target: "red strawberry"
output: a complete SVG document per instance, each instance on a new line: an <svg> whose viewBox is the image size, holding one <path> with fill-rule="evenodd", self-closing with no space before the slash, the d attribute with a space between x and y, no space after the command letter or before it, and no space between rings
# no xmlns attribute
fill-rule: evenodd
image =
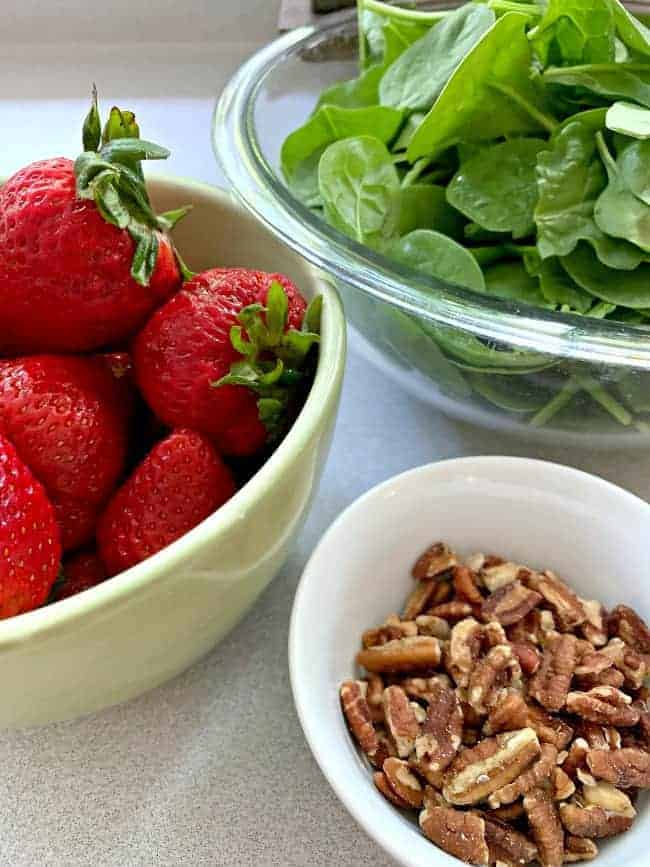
<svg viewBox="0 0 650 867"><path fill-rule="evenodd" d="M286 402L288 382L317 336L296 331L305 317L306 304L299 291L289 279L281 275L241 269L214 269L194 276L176 295L155 313L135 340L133 356L137 380L146 400L157 415L170 426L187 425L212 437L221 452L232 455L249 455L260 449L267 440L268 431L262 419L275 424ZM215 389L217 382L228 376L226 383Z"/></svg>
<svg viewBox="0 0 650 867"><path fill-rule="evenodd" d="M63 571L63 576L54 588L53 593L53 601L57 601L77 594L104 581L107 577L106 569L95 550L85 550L76 553L64 562Z"/></svg>
<svg viewBox="0 0 650 867"><path fill-rule="evenodd" d="M129 402L124 399L124 382L117 380L103 358L42 355L0 361L0 431L12 440L21 457L45 487L54 506L62 528L63 545L67 549L77 547L93 536L96 512L114 489L123 468L126 454Z"/></svg>
<svg viewBox="0 0 650 867"><path fill-rule="evenodd" d="M44 603L57 576L61 554L59 532L52 507L41 485L20 458L12 444L0 435L0 549L2 553L0 560L0 619L37 608Z"/></svg>
<svg viewBox="0 0 650 867"><path fill-rule="evenodd" d="M229 499L235 491L235 484L231 473L207 438L200 434L186 429L177 429L157 444L113 497L98 524L97 535L99 553L110 574L116 574L147 558L182 536Z"/></svg>
<svg viewBox="0 0 650 867"><path fill-rule="evenodd" d="M180 273L171 244L165 233L184 212L180 211L158 217L151 210L140 166L140 159L167 157L168 151L137 139L138 130L132 115L113 110L99 151L99 118L94 104L91 116L96 128L84 130L85 153L75 162L61 157L33 163L12 176L0 190L0 302L3 326L0 335L0 353L9 354L50 351L83 351L125 338L141 327L153 310L180 287Z"/></svg>

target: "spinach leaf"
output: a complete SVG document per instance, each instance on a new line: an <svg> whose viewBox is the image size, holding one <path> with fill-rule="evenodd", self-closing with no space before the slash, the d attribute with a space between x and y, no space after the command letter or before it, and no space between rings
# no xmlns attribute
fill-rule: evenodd
<svg viewBox="0 0 650 867"><path fill-rule="evenodd" d="M617 161L617 169L625 186L643 203L650 206L650 141L634 141L619 154ZM647 113L650 119L650 111Z"/></svg>
<svg viewBox="0 0 650 867"><path fill-rule="evenodd" d="M606 125L608 129L625 136L643 140L650 139L650 110L630 103L622 102L615 102L608 110L606 116Z"/></svg>
<svg viewBox="0 0 650 867"><path fill-rule="evenodd" d="M549 306L541 292L539 282L528 273L521 261L505 261L485 268L484 273L487 293L499 298L545 307Z"/></svg>
<svg viewBox="0 0 650 867"><path fill-rule="evenodd" d="M285 139L281 151L281 166L286 178L291 179L299 165L320 149L338 140L364 134L371 130L373 137L385 143L389 142L396 134L402 122L402 113L392 108L377 106L365 108L344 108L334 105L323 105L309 119L304 125L293 132Z"/></svg>
<svg viewBox="0 0 650 867"><path fill-rule="evenodd" d="M650 208L632 192L627 183L626 176L620 169L620 163L626 163L628 170L627 175L642 193L649 175L646 168L644 172L642 154L638 153L644 148L645 142L636 142L630 147L625 149L619 158L619 163L615 162L608 150L601 133L597 133L598 144L609 175L609 184L597 200L594 211L595 220L600 230L611 236L628 240L646 252L650 252ZM642 172L637 177L635 171Z"/></svg>
<svg viewBox="0 0 650 867"><path fill-rule="evenodd" d="M636 309L645 309L650 307L650 264L642 263L634 271L618 271L607 267L600 262L591 247L581 242L570 255L562 259L563 266L574 281L585 290L596 297L613 304Z"/></svg>
<svg viewBox="0 0 650 867"><path fill-rule="evenodd" d="M413 162L422 156L434 156L446 148L461 141L489 140L503 136L555 128L555 122L544 115L545 106L539 88L530 78L531 52L525 31L528 17L515 12L509 12L497 20L463 60L449 80L427 116L417 130L408 148L408 157Z"/></svg>
<svg viewBox="0 0 650 867"><path fill-rule="evenodd" d="M614 16L609 0L549 0L544 16L537 26L530 32L529 37L536 53L544 66L553 65L568 66L584 63L606 63L615 59L615 35Z"/></svg>
<svg viewBox="0 0 650 867"><path fill-rule="evenodd" d="M617 32L619 37L628 48L637 54L650 57L650 31L638 18L631 14L619 0L611 0L616 27Z"/></svg>
<svg viewBox="0 0 650 867"><path fill-rule="evenodd" d="M383 143L379 139L369 136L361 136L332 143L324 153L319 164L319 187L326 218L333 226L361 243L378 248L394 237L397 231L399 218L400 188L398 176L390 154Z"/></svg>
<svg viewBox="0 0 650 867"><path fill-rule="evenodd" d="M431 107L451 75L470 50L495 21L495 15L488 7L468 3L447 15L443 21L414 43L387 69L380 83L379 91L381 104L411 111L426 111Z"/></svg>
<svg viewBox="0 0 650 867"><path fill-rule="evenodd" d="M421 229L412 232L392 244L387 253L397 261L437 279L479 291L485 290L485 282L481 270L473 256L462 246L445 235L431 230Z"/></svg>
<svg viewBox="0 0 650 867"><path fill-rule="evenodd" d="M617 387L622 398L633 411L646 413L650 411L650 373L643 371L631 371L618 382Z"/></svg>
<svg viewBox="0 0 650 867"><path fill-rule="evenodd" d="M555 138L564 129L571 124L576 122L580 123L594 133L594 134L604 128L606 123L607 108L603 107L593 108L575 113L563 120L555 134Z"/></svg>
<svg viewBox="0 0 650 867"><path fill-rule="evenodd" d="M538 157L537 176L539 198L535 211L535 220L537 227L537 245L542 258L567 255L573 251L580 240L587 240L596 250L599 259L609 267L632 271L645 259L644 254L632 244L607 237L594 220L595 203L606 186L606 174L598 155L596 141L593 131L579 121L573 121L559 130L549 143L549 150L541 152Z"/></svg>
<svg viewBox="0 0 650 867"><path fill-rule="evenodd" d="M619 63L583 65L564 68L550 67L543 74L543 79L547 84L580 89L577 96L579 100L586 101L589 92L605 98L614 99L628 99L650 108L650 65L646 63Z"/></svg>
<svg viewBox="0 0 650 867"><path fill-rule="evenodd" d="M447 203L445 187L429 184L414 184L407 187L402 186L398 234L404 235L417 229L432 229L454 238L462 238L464 221L463 216Z"/></svg>
<svg viewBox="0 0 650 867"><path fill-rule="evenodd" d="M374 0L358 0L359 40L359 57L361 69L364 70L375 64L386 66L393 62L407 48L445 17L445 13L435 12L425 13L393 6Z"/></svg>
<svg viewBox="0 0 650 867"><path fill-rule="evenodd" d="M509 412L522 413L536 412L548 403L552 396L551 392L545 389L541 389L537 383L531 382L524 377L510 377L506 379L492 374L466 372L465 376L469 383L475 391L485 399L494 405Z"/></svg>
<svg viewBox="0 0 650 867"><path fill-rule="evenodd" d="M444 352L453 359L463 369L468 369L477 372L486 372L517 375L545 369L556 364L558 360L536 352L522 350L502 349L483 341L471 333L444 325L428 322L422 326L426 332L431 334Z"/></svg>
<svg viewBox="0 0 650 867"><path fill-rule="evenodd" d="M358 78L333 84L321 93L315 111L325 105L334 105L344 108L363 108L379 104L379 83L384 72L382 66L373 66L361 74Z"/></svg>
<svg viewBox="0 0 650 867"><path fill-rule="evenodd" d="M537 155L547 144L542 139L513 139L484 149L476 156L463 164L447 188L447 198L449 203L471 220L490 231L512 233L514 238L525 237L534 230L534 211L537 198L536 171Z"/></svg>
<svg viewBox="0 0 650 867"><path fill-rule="evenodd" d="M509 249L509 245L500 245L471 247L466 248L483 268L484 267L504 259L508 258L511 254Z"/></svg>
<svg viewBox="0 0 650 867"><path fill-rule="evenodd" d="M524 261L527 269L531 275L538 277L542 295L547 303L560 308L567 308L572 311L582 314L586 314L592 306L594 302L593 296L583 290L572 280L562 266L560 261L557 257L542 259L536 251L526 255Z"/></svg>
<svg viewBox="0 0 650 867"><path fill-rule="evenodd" d="M327 146L321 146L308 157L297 164L292 174L286 178L288 186L293 195L309 208L323 207L318 184L318 167L321 157Z"/></svg>
<svg viewBox="0 0 650 867"><path fill-rule="evenodd" d="M417 129L424 119L426 113L416 112L409 116L392 148L394 152L406 151Z"/></svg>

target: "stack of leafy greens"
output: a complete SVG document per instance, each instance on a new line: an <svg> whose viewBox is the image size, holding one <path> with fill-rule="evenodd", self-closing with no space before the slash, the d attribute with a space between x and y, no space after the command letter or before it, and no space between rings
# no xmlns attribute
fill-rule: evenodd
<svg viewBox="0 0 650 867"><path fill-rule="evenodd" d="M307 123L286 137L281 156L283 173L292 193L344 234L434 278L503 299L583 316L650 326L650 30L617 0L476 0L449 12L417 10L370 0L359 0L360 77L326 88ZM645 426L639 415L650 411L650 376L610 370L596 381L589 366L493 344L455 329L413 319L410 333L435 344L443 389L467 395L472 391L503 409L527 414L532 424L545 424L563 410L565 418L583 417L586 403L626 425Z"/></svg>

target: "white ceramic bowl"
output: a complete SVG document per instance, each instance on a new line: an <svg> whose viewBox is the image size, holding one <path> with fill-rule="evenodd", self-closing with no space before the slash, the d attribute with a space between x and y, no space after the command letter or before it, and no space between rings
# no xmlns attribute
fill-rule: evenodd
<svg viewBox="0 0 650 867"><path fill-rule="evenodd" d="M446 540L463 555L476 551L500 554L530 565L555 570L584 596L601 600L607 606L625 601L646 616L650 613L650 584L647 579L650 556L650 504L598 478L567 467L520 458L478 457L441 462L411 470L374 488L349 507L327 532L307 565L295 599L289 642L291 677L296 706L309 745L334 791L368 834L399 863L408 867L457 867L461 862L438 849L375 790L370 772L351 739L339 708L338 686L355 674L354 659L363 630L381 622L391 612L400 610L412 584L410 568L417 555L434 540ZM638 803L639 817L631 831L604 844L594 865L602 867L640 867L649 863L650 808L645 797Z"/></svg>

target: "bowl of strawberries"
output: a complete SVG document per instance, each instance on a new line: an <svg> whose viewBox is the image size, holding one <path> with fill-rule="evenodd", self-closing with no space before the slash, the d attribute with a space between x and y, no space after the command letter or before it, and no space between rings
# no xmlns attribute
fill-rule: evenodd
<svg viewBox="0 0 650 867"><path fill-rule="evenodd" d="M309 264L290 252L221 189L161 176L145 183L142 162L166 158L167 150L142 138L133 113L113 108L102 126L95 96L83 128L83 152L75 159L46 159L24 167L0 186L0 539L0 673L5 689L0 726L34 725L79 716L135 696L177 674L212 648L243 615L281 566L306 514L329 448L345 365L345 322L337 294Z"/></svg>

